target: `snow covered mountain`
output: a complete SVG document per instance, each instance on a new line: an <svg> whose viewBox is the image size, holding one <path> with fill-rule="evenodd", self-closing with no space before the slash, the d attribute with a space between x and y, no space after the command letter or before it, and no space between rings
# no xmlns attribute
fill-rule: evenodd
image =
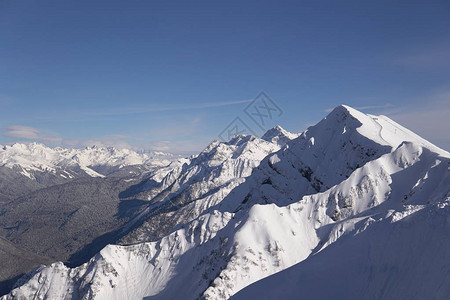
<svg viewBox="0 0 450 300"><path fill-rule="evenodd" d="M33 269L41 262L61 260L75 264L85 261L110 242L115 242L118 238L112 233L134 216L139 209L139 204L135 201L123 201L119 196L120 192L142 179L145 175L165 166L178 157L163 153L139 153L129 150L121 150L110 147L90 147L83 149L50 148L42 144L31 143L0 147L0 238L6 238L0 243L5 245L0 251L0 292L3 294L10 290L13 278ZM37 254L38 259L25 259L21 252Z"/></svg>
<svg viewBox="0 0 450 300"><path fill-rule="evenodd" d="M345 230L346 235L325 249L292 267L254 283L238 293L231 299L328 299L332 298L343 299L448 299L450 290L448 270L450 269L450 232L449 223L450 207L447 202L426 205L409 209L384 218L365 220L353 230Z"/></svg>
<svg viewBox="0 0 450 300"><path fill-rule="evenodd" d="M104 177L118 171L127 166L139 165L151 170L167 165L176 158L172 155L158 152L141 154L127 149L118 149L111 147L89 147L82 149L51 148L38 143L21 144L17 143L10 146L0 146L0 204L9 202L16 198L37 190L55 185L69 182L75 179L90 177Z"/></svg>
<svg viewBox="0 0 450 300"><path fill-rule="evenodd" d="M120 168L125 166L134 165L146 164L167 165L170 161L170 154L158 153L146 153L140 154L128 149L119 149L112 147L100 147L94 146L81 149L51 148L39 143L21 144L17 143L10 146L3 146L0 150L0 166L11 168L20 168L22 174L30 178L35 179L33 173L39 172L54 173L59 172L61 177L66 178L73 178L75 175L65 169L78 168L90 176L101 177L105 175L95 171L95 167L113 167Z"/></svg>
<svg viewBox="0 0 450 300"><path fill-rule="evenodd" d="M0 259L1 263L0 274L0 282L3 282L0 286L0 294L4 294L8 293L20 274L23 274L32 270L37 266L41 264L49 264L53 261L45 257L41 257L31 252L21 249L4 238L0 237Z"/></svg>
<svg viewBox="0 0 450 300"><path fill-rule="evenodd" d="M168 167L170 171L165 168L158 169L151 177L137 186L131 197L149 201L150 205L142 215L145 220L142 225L122 239L122 243L127 244L153 240L170 232L179 224L184 224L196 218L207 209L221 202L232 190L243 182L267 155L280 149L278 145L253 136L236 136L227 143L214 141L203 150L200 154L189 159L179 160Z"/></svg>
<svg viewBox="0 0 450 300"><path fill-rule="evenodd" d="M289 142L289 141L294 139L299 136L297 135L299 134L290 133L280 126L277 126L267 131L261 138L261 139L274 143L278 144L279 146L283 146Z"/></svg>
<svg viewBox="0 0 450 300"><path fill-rule="evenodd" d="M303 294L308 300L334 297L351 299L370 298L444 298L449 295L450 215L450 155L384 116L365 115L345 105L333 110L327 117L298 136L287 134L278 128L268 132L263 139L241 135L226 143L214 142L198 156L174 164L172 169L165 169L124 192L129 197L146 198L150 206L137 218L143 223L122 241L133 245L108 245L86 263L76 268L69 268L60 262L41 267L21 279L14 290L1 299L61 299L72 298L95 299L223 299L235 296L240 299L259 298L296 298Z"/></svg>
<svg viewBox="0 0 450 300"><path fill-rule="evenodd" d="M165 235L179 220L184 222L199 215L191 205L185 205L201 196L201 188L209 192L214 186L219 193L210 197L222 197L227 185L238 184L244 175L248 176L254 166L269 153L280 148L276 145L254 137L238 137L229 143L214 142L199 155L194 157L177 159L165 166L145 165L140 164L122 167L112 173L102 172L107 176L103 178L86 176L69 180L62 183L43 188L11 201L0 208L0 234L16 245L34 253L38 254L76 266L86 261L109 243L118 243L122 237L122 243L131 243L140 239L149 241L151 235ZM46 173L40 171L36 181L21 175L27 182L38 183ZM14 275L25 268L15 268L6 274ZM163 194L171 194L170 200L160 201ZM151 225L161 223L165 225L152 230ZM178 206L176 217L170 216ZM0 269L9 267L0 262ZM102 165L102 171L106 171L107 166ZM228 157L233 151L236 156ZM0 281L0 287L6 289ZM148 178L140 183L141 178ZM110 158L109 153L103 157ZM70 151L78 153L86 151ZM158 157L164 155L159 152Z"/></svg>

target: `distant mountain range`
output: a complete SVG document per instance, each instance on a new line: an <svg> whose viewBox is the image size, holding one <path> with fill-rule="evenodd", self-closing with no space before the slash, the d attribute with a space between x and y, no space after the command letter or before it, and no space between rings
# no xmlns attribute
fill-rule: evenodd
<svg viewBox="0 0 450 300"><path fill-rule="evenodd" d="M339 106L317 124L298 134L289 133L278 125L259 138L252 136L236 136L228 142L214 141L198 155L187 158L174 158L164 154L153 155L109 148L89 148L81 150L52 149L39 144L6 146L0 152L0 185L13 188L1 189L3 203L0 210L0 253L2 260L12 259L15 252L19 253L16 263L2 266L5 286L23 272L42 264L18 280L13 290L0 299L225 299L232 297L239 299L445 299L450 296L450 154L384 116L367 115L347 106Z"/></svg>
<svg viewBox="0 0 450 300"><path fill-rule="evenodd" d="M0 292L5 292L12 286L14 278L32 269L37 265L57 260L78 262L87 259L106 244L115 239L106 234L119 228L133 216L133 211L138 207L135 202L121 202L119 193L135 182L139 182L144 174L168 165L178 157L161 152L139 153L130 150L96 146L80 149L51 148L39 143L20 144L16 143L10 146L0 146L0 234L7 239L0 239ZM102 239L97 248L87 245L98 238ZM21 255L30 252L37 255Z"/></svg>

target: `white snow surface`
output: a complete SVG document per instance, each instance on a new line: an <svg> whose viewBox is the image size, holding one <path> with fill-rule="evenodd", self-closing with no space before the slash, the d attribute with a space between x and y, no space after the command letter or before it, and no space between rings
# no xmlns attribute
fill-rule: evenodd
<svg viewBox="0 0 450 300"><path fill-rule="evenodd" d="M209 196L199 197L192 203L198 217L182 222L169 234L154 241L127 246L109 245L84 265L71 269L59 262L42 267L22 278L13 291L0 299L226 299L236 295L237 299L290 299L302 297L306 299L378 299L383 298L400 299L446 298L450 293L450 249L450 154L414 134L386 117L366 115L346 106L339 106L320 122L282 145L270 138L270 144L241 136L229 143L214 142L198 156L185 161L176 161L172 169L163 169L153 180L181 190L187 183L204 182L202 194L211 189L214 199ZM234 176L241 179L231 188L223 183ZM252 166L244 159L236 161L231 158L252 158ZM206 184L219 178L220 184ZM255 149L255 142L265 147Z"/></svg>
<svg viewBox="0 0 450 300"><path fill-rule="evenodd" d="M449 201L426 206L421 210L412 212L408 218L397 220L390 218L384 218L367 220L361 225L370 227L362 232L354 230L333 245L292 267L254 283L235 295L232 299L448 299L450 292L450 276L448 272L450 268L450 208Z"/></svg>
<svg viewBox="0 0 450 300"><path fill-rule="evenodd" d="M61 148L61 147L52 148L40 143L29 143L27 144L15 143L16 144L4 146L0 148L0 166L11 168L20 168L23 175L33 178L31 171L40 172L50 172L55 173L64 169L78 167L84 171L89 175L95 177L103 177L103 175L93 170L92 167L101 166L105 166L121 168L122 167L132 165L151 164L157 166L164 166L169 164L172 159L171 154L151 153L138 153L134 151L126 149L119 149L112 147L101 147L95 146L78 149ZM71 173L66 175L70 177Z"/></svg>
<svg viewBox="0 0 450 300"><path fill-rule="evenodd" d="M152 173L142 187L146 194L145 198L153 203L144 213L152 214L159 211L159 207L178 206L176 212L166 214L167 222L160 219L156 222L148 216L149 222L145 222L124 240L126 244L152 240L154 236L152 235L154 227L161 227L158 222L174 224L183 224L193 220L212 207L221 203L234 188L242 184L245 180L267 155L280 149L278 143L272 143L253 136L238 135L227 142L214 141L209 145L198 155L185 159L175 161L167 167L158 169Z"/></svg>
<svg viewBox="0 0 450 300"><path fill-rule="evenodd" d="M292 140L298 137L300 135L293 133L289 132L280 126L279 125L267 131L261 138L261 139L280 145L278 146L283 146L291 140Z"/></svg>

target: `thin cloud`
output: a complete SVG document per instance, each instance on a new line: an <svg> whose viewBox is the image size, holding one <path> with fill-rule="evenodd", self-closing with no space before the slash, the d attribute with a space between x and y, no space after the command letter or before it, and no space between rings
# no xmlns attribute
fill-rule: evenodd
<svg viewBox="0 0 450 300"><path fill-rule="evenodd" d="M134 147L126 141L118 139L90 139L88 140L84 140L79 142L78 146L90 147L91 146L108 147L112 147L120 149L133 149Z"/></svg>
<svg viewBox="0 0 450 300"><path fill-rule="evenodd" d="M354 109L361 110L379 109L389 108L394 106L394 105L390 103L385 103L387 104L379 105L361 106L357 107L353 107ZM330 112L335 108L329 108L324 111L328 113Z"/></svg>
<svg viewBox="0 0 450 300"><path fill-rule="evenodd" d="M16 125L12 125L14 126L9 126L3 129L6 131L2 134L7 137L23 139L40 139L40 135L39 137L40 131L37 129L32 127Z"/></svg>
<svg viewBox="0 0 450 300"><path fill-rule="evenodd" d="M184 105L177 105L161 107L152 107L130 108L125 108L117 109L113 111L106 111L88 112L83 115L90 116L114 116L121 115L138 114L156 112L160 112L177 111L197 109L222 107L234 105L248 103L254 100L252 99L250 100L243 100L220 102L202 103L198 104Z"/></svg>
<svg viewBox="0 0 450 300"><path fill-rule="evenodd" d="M211 141L209 140L205 140L201 141L197 140L196 141L192 140L184 140L172 141L163 140L159 141L154 141L142 148L154 151L159 151L166 152L174 154L186 156L189 155L198 154L202 148L206 147Z"/></svg>
<svg viewBox="0 0 450 300"><path fill-rule="evenodd" d="M152 143L149 145L149 149L154 151L158 151L167 152L171 150L172 146L172 142L168 141L157 141Z"/></svg>
<svg viewBox="0 0 450 300"><path fill-rule="evenodd" d="M426 139L447 151L450 151L450 138L448 134L448 131L450 127L450 120L448 116L450 115L450 107L442 107L440 108L431 108L418 111L407 111L402 113L392 114L387 114L390 118Z"/></svg>
<svg viewBox="0 0 450 300"><path fill-rule="evenodd" d="M144 145L141 141L137 143L130 142L131 139L137 142L138 139L121 134L111 134L100 137L89 139L65 139L58 136L53 136L46 134L40 129L28 126L14 125L0 128L3 132L3 136L17 140L27 140L27 142L39 142L53 146L60 145L64 147L75 148L89 147L95 145L101 147L114 147L119 149L148 150L188 154L193 154L190 152L196 152L198 145L198 143L194 141L178 141L174 142L170 141L159 141ZM198 125L201 120L198 118L194 118L188 127L192 129L194 127ZM175 131L172 133L176 134L175 129L169 129ZM185 130L181 126L179 130ZM181 131L182 134L187 132Z"/></svg>
<svg viewBox="0 0 450 300"><path fill-rule="evenodd" d="M44 134L38 129L33 127L18 125L14 125L3 128L3 136L11 138L20 139L32 140L37 141L51 143L60 143L62 140L62 138L57 136L51 136Z"/></svg>
<svg viewBox="0 0 450 300"><path fill-rule="evenodd" d="M387 103L383 105L361 106L362 107L355 107L355 109L360 110L378 109L389 108L394 106L393 104Z"/></svg>
<svg viewBox="0 0 450 300"><path fill-rule="evenodd" d="M450 126L450 118L448 117L450 114L450 88L433 93L421 99L422 106L410 106L399 108L398 110L384 113L395 121L418 134L424 138L447 151L450 151L450 135L448 134Z"/></svg>
<svg viewBox="0 0 450 300"><path fill-rule="evenodd" d="M449 151L450 149L450 136L448 133L450 126L450 96L450 87L444 87L439 90L433 92L428 95L408 100L408 104L403 106L393 105L389 103L378 105L363 106L354 108L360 110L380 109L376 114L382 114L387 116L403 126L411 130L437 146ZM329 108L325 112L331 112L334 108Z"/></svg>
<svg viewBox="0 0 450 300"><path fill-rule="evenodd" d="M61 139L61 143L64 147L68 147L75 148L96 146L103 147L114 147L120 149L134 149L135 147L126 140L132 139L129 136L121 134L109 134L102 137L98 137L90 139Z"/></svg>
<svg viewBox="0 0 450 300"><path fill-rule="evenodd" d="M105 138L112 139L124 139L129 138L129 136L121 134L109 134L105 136L107 137Z"/></svg>
<svg viewBox="0 0 450 300"><path fill-rule="evenodd" d="M64 140L60 137L54 136L42 136L41 138L40 136L40 141L47 143L51 143L53 144L58 143L58 144L62 142Z"/></svg>

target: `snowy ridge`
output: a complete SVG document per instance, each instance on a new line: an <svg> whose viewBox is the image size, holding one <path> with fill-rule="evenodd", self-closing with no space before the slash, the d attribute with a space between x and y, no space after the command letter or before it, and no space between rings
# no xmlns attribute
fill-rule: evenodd
<svg viewBox="0 0 450 300"><path fill-rule="evenodd" d="M278 207L274 204L253 206L249 211L242 211L236 214L215 212L201 217L157 242L139 244L134 246L108 246L87 264L72 270L68 269L59 263L40 271L40 276L48 286L41 292L58 298L62 291L83 291L80 297L86 296L101 299L109 299L140 298L146 296L157 296L161 299L167 299L181 297L180 290L185 295L191 295L194 300L205 288L204 297L214 299L228 298L242 288L266 276L286 268L307 258L318 245L323 245L319 250L326 247L354 231L362 232L379 217L388 215L393 220L393 208L397 208L399 213L407 212L423 198L413 190L408 206L402 206L402 202L398 203L385 192L390 189L397 192L397 185L389 187L392 182L390 172L398 173L419 163L418 157L426 158L430 162L438 156L430 153L422 154L419 146L405 144L391 154L386 155L362 168L347 180L325 193L305 197L300 201L285 207ZM423 184L421 190L436 187L435 179L445 175L437 185L450 183L448 172L437 164L431 173L436 173ZM348 209L348 216L354 216L341 221L336 216L336 194L347 200L340 204ZM367 180L358 173L368 173L382 166L388 166L387 171L376 173L379 179ZM390 206L379 211L369 211L389 199L393 202ZM427 200L441 199L443 191L438 189L434 196ZM26 287L15 290L10 296L19 296ZM327 234L320 232L329 224L334 224L332 228L327 230ZM213 279L212 285L207 289L206 283ZM190 270L180 274L178 270ZM214 269L221 272L215 274ZM359 215L362 211L367 214Z"/></svg>
<svg viewBox="0 0 450 300"><path fill-rule="evenodd" d="M289 141L294 139L298 137L300 135L298 134L291 133L287 131L280 126L277 126L267 131L261 138L261 139L274 143L278 144L279 146L283 146L289 142Z"/></svg>
<svg viewBox="0 0 450 300"><path fill-rule="evenodd" d="M215 141L206 147L199 155L186 159L176 161L167 168L157 169L141 188L143 197L154 204L147 209L152 216L145 216L148 220L122 241L127 244L151 240L171 231L177 224L191 221L210 208L221 202L236 187L244 182L246 177L250 176L253 170L268 154L279 150L279 145L251 136L237 135L227 143ZM155 206L159 215L155 218ZM173 213L173 207L177 207L176 213Z"/></svg>
<svg viewBox="0 0 450 300"><path fill-rule="evenodd" d="M253 284L244 289L231 299L291 299L295 298L314 299L327 299L336 297L342 299L447 299L450 292L449 280L447 271L450 267L450 254L448 250L450 246L448 219L450 214L450 200L441 203L429 204L418 210L403 211L410 217L397 220L392 217L364 220L361 229L355 230L333 245L302 262ZM327 282L326 288L322 287L324 282Z"/></svg>
<svg viewBox="0 0 450 300"><path fill-rule="evenodd" d="M252 191L257 194L255 198L266 199L270 202L280 203L297 199L305 195L324 191L348 178L354 171L368 162L393 151L401 144L406 141L423 146L445 157L450 157L449 153L438 148L385 117L375 117L363 114L346 106L339 106L324 119L316 125L311 127L276 153L270 155L263 161L253 177L257 182L251 183L261 191ZM376 119L386 120L380 130ZM262 185L265 188L259 189Z"/></svg>
<svg viewBox="0 0 450 300"><path fill-rule="evenodd" d="M23 144L17 143L10 146L3 146L0 150L0 165L9 168L19 168L22 174L33 179L33 172L48 172L52 173L61 172L61 177L65 176L71 178L75 176L69 169L79 168L90 176L97 177L103 177L103 175L95 171L93 167L100 166L104 166L120 168L126 166L144 164L153 164L157 166L163 166L169 164L172 157L168 154L140 154L128 149L117 149L113 147L99 147L95 146L82 149L51 148L39 143L35 143Z"/></svg>
<svg viewBox="0 0 450 300"><path fill-rule="evenodd" d="M61 263L55 263L50 266L39 270L40 277L44 280L44 288L40 287L37 281L32 288L37 290L37 297L58 298L62 295L69 297L73 296L81 298L83 297L105 299L138 299L151 295L155 295L162 291L170 278L174 275L176 266L183 263L180 254L188 252L196 246L206 244L215 237L216 232L224 227L230 220L233 215L216 213L211 215L205 215L157 242L146 243L130 246L107 246L97 255L87 263L75 269L69 269ZM19 296L21 292L13 292L12 297ZM179 280L179 284L187 285L185 280ZM207 270L208 266L203 264L203 271ZM186 279L189 274L181 274ZM200 284L202 280L200 276L198 279Z"/></svg>
<svg viewBox="0 0 450 300"><path fill-rule="evenodd" d="M234 236L241 242L241 247L236 256L221 272L212 285L205 293L206 298L216 299L227 298L249 284L303 260L312 254L321 251L344 236L362 232L377 220L382 220L387 217L394 223L405 216L419 211L428 203L438 203L450 200L450 173L448 169L449 160L411 143L405 143L392 153L387 154L357 170L347 180L325 192L304 197L300 201L284 207L280 207L273 205L255 205L250 210L250 218ZM414 180L404 181L402 173L408 173L412 171L419 175L418 184Z"/></svg>
<svg viewBox="0 0 450 300"><path fill-rule="evenodd" d="M400 125L384 115L377 116L373 115L366 115L348 106L343 105L336 109L345 109L354 117L359 120L363 125L357 129L362 134L382 145L389 145L395 149L400 143L409 141L428 148L441 155L448 156L448 152L438 147L419 136L408 129ZM375 130L377 134L374 134Z"/></svg>
<svg viewBox="0 0 450 300"><path fill-rule="evenodd" d="M380 247L377 242L386 238L397 247L401 247L401 241L417 243L416 230L434 242L434 246L445 245L437 253L447 262L450 230L448 226L450 195L450 155L388 119L363 114L346 106L340 106L320 122L282 146L252 137L238 136L228 143L214 142L199 155L188 160L175 162L173 170L167 170L143 183L141 192L157 205L170 204L173 209L167 211L163 223L173 220L168 232L155 240L128 246L109 245L87 263L71 270L60 263L41 268L23 279L13 291L1 299L41 298L46 299L81 298L86 299L132 299L148 297L155 299L220 299L229 298L253 283L282 270L265 284L243 290L242 297L294 297L299 291L297 284L308 290L306 298L315 299L315 293L330 298L335 290L346 299L363 295L372 298L387 297L382 268L384 262L399 261L400 274L407 273L412 262L422 261L416 272L433 272L433 278L442 278L437 285L428 280L422 295L432 295L433 291L445 295L450 282L445 265L439 269L428 245L418 247L431 255L423 257L418 250L413 260L399 258L397 252L382 252L389 244ZM151 214L149 220L132 238L138 242L155 233ZM322 275L329 282L337 281L344 289L335 283L330 290L324 287L319 279L308 275L321 266L321 261L326 262ZM398 277L399 289L393 284L387 290L400 297L407 282ZM347 252L357 256L358 261L373 273L362 271L345 256ZM365 287L365 282L349 275L375 276L371 286ZM332 267L334 277L327 277L327 265ZM344 294L354 286L355 294ZM372 246L373 253L366 249L366 243ZM407 221L415 219L410 230ZM285 285L294 279L296 285ZM285 276L284 270L294 265ZM430 214L439 216L434 222ZM364 251L354 252L353 246ZM359 243L360 238L371 242Z"/></svg>

